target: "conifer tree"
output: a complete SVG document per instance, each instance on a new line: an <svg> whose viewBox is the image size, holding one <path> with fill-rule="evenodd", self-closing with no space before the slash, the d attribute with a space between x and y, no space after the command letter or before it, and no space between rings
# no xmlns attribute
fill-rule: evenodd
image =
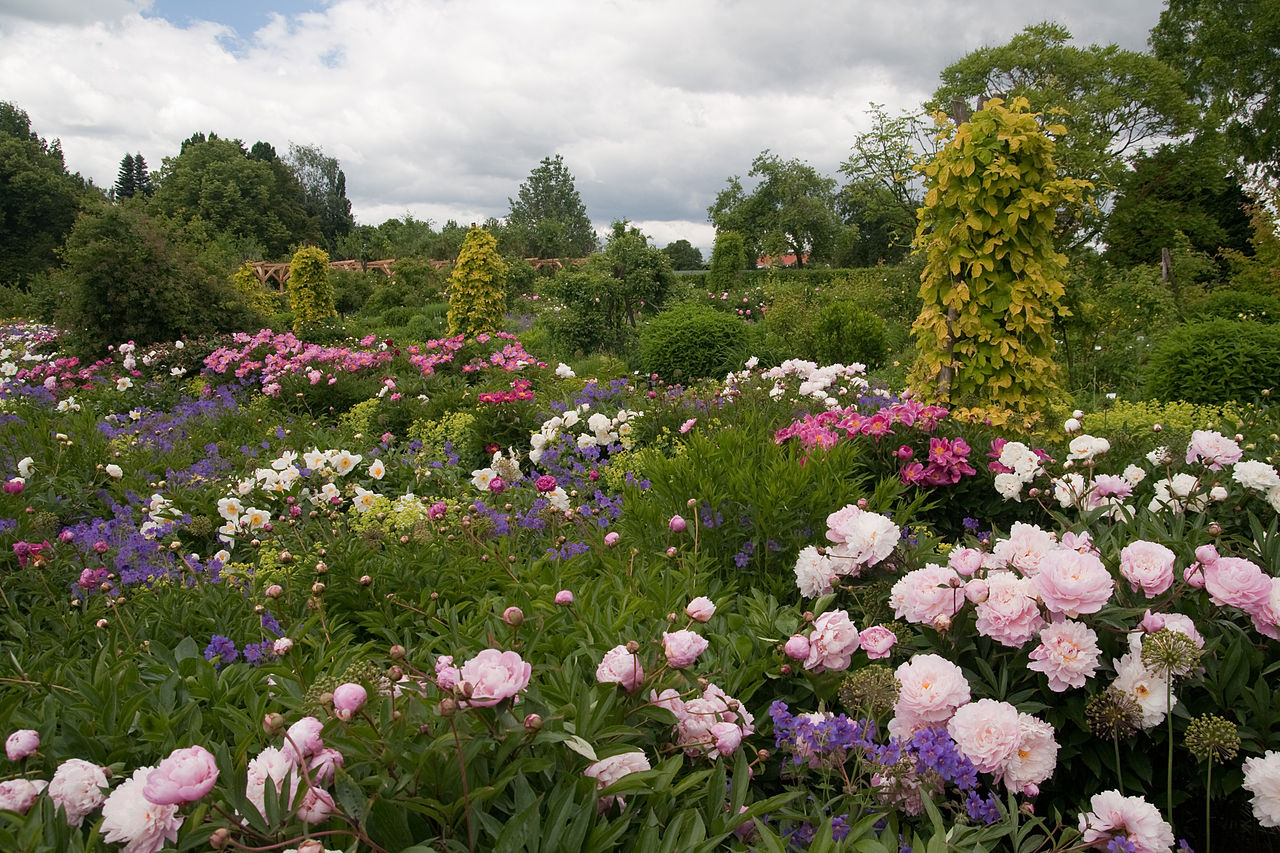
<svg viewBox="0 0 1280 853"><path fill-rule="evenodd" d="M133 162L133 181L135 194L149 197L154 191L148 167L143 155L139 152L134 155Z"/></svg>
<svg viewBox="0 0 1280 853"><path fill-rule="evenodd" d="M136 191L136 182L135 161L132 155L126 154L120 164L117 180L114 187L114 194L116 199L123 199L132 197Z"/></svg>

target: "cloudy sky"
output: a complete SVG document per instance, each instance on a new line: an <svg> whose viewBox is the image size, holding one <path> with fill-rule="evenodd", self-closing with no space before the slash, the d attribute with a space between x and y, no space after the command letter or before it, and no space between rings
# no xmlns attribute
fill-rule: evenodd
<svg viewBox="0 0 1280 853"><path fill-rule="evenodd" d="M283 153L291 142L318 146L341 161L357 221L370 225L407 213L439 223L504 216L521 183L545 155L561 153L597 228L623 217L641 225L660 246L682 237L705 249L714 239L705 211L730 174L745 174L760 150L804 160L833 177L855 134L868 128L867 103L885 104L891 112L915 108L934 90L940 69L978 46L1001 43L1029 24L1051 19L1067 26L1080 44L1111 43L1140 51L1164 4L1158 0L468 0L0 0L0 98L26 109L38 134L60 138L69 168L110 187L125 153L141 152L154 170L195 130L271 144Z"/></svg>

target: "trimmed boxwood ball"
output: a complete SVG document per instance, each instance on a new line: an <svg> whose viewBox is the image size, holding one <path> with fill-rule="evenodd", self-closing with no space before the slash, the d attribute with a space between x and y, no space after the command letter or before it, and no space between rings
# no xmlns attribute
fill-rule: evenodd
<svg viewBox="0 0 1280 853"><path fill-rule="evenodd" d="M873 369L883 364L888 354L885 322L877 316L848 302L833 302L822 309L815 324L813 340L816 360L822 364L860 362Z"/></svg>
<svg viewBox="0 0 1280 853"><path fill-rule="evenodd" d="M743 322L727 314L697 305L683 304L658 314L640 333L639 362L642 372L656 374L669 381L687 382L692 380L723 375L735 367L732 359L741 349L747 331Z"/></svg>
<svg viewBox="0 0 1280 853"><path fill-rule="evenodd" d="M1273 387L1280 376L1280 327L1251 321L1220 320L1191 323L1172 329L1155 347L1147 367L1146 392L1152 399L1179 400L1194 403L1221 403L1234 400L1247 401L1259 395L1262 390Z"/></svg>

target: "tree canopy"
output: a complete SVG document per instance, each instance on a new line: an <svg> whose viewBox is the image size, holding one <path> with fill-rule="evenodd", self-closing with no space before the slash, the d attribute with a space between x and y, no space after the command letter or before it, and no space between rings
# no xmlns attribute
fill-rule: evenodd
<svg viewBox="0 0 1280 853"><path fill-rule="evenodd" d="M695 247L686 239L681 239L670 243L662 250L670 261L674 270L698 270L703 268L704 262L701 251Z"/></svg>
<svg viewBox="0 0 1280 853"><path fill-rule="evenodd" d="M508 198L510 208L506 221L507 227L518 232L531 255L540 258L565 257L585 257L596 249L597 241L584 205L575 186L573 176L564 165L561 155L545 157L520 186L517 199Z"/></svg>
<svg viewBox="0 0 1280 853"><path fill-rule="evenodd" d="M351 204L346 195L346 179L337 159L325 155L319 147L290 143L287 162L297 180L300 189L302 206L312 221L312 226L320 232L326 245L332 252L339 238L351 232L355 225L351 210Z"/></svg>

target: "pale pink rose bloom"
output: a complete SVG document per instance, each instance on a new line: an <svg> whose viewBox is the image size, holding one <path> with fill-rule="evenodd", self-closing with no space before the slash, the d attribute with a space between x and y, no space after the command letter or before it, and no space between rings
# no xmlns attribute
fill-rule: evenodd
<svg viewBox="0 0 1280 853"><path fill-rule="evenodd" d="M472 693L467 702L474 706L487 707L495 705L505 699L515 696L529 685L532 669L531 664L524 662L517 652L485 649L463 664L460 671L461 680L471 684Z"/></svg>
<svg viewBox="0 0 1280 853"><path fill-rule="evenodd" d="M807 659L810 649L810 644L808 638L803 635L796 634L790 637L784 645L784 654L789 658L793 660L803 660Z"/></svg>
<svg viewBox="0 0 1280 853"><path fill-rule="evenodd" d="M282 794L285 781L289 779L289 791L283 794L283 799L291 803L296 792L301 774L292 758L275 747L266 747L248 764L245 796L256 809L265 817L265 788L269 781L278 795Z"/></svg>
<svg viewBox="0 0 1280 853"><path fill-rule="evenodd" d="M850 667L852 654L859 648L859 633L846 611L837 610L824 613L815 620L813 630L809 636L809 654L804 665L805 669L820 672L828 670L842 671Z"/></svg>
<svg viewBox="0 0 1280 853"><path fill-rule="evenodd" d="M109 785L102 767L80 759L68 759L57 768L47 790L55 805L64 809L69 826L79 826L85 817L103 803L105 796L101 789Z"/></svg>
<svg viewBox="0 0 1280 853"><path fill-rule="evenodd" d="M591 764L584 770L584 775L597 780L597 788L602 790L630 773L651 770L651 764L643 752L629 752L605 758ZM624 801L621 797L607 796L600 799L600 810L607 810L615 800Z"/></svg>
<svg viewBox="0 0 1280 853"><path fill-rule="evenodd" d="M102 807L103 820L101 827L104 840L113 843L124 843L120 853L155 853L167 845L176 843L178 829L185 819L178 815L178 804L155 804L144 795L144 787L149 776L154 770L150 767L141 767L127 780L112 792Z"/></svg>
<svg viewBox="0 0 1280 853"><path fill-rule="evenodd" d="M24 815L34 803L39 793L39 789L29 780L19 778L0 782L0 810L11 811Z"/></svg>
<svg viewBox="0 0 1280 853"><path fill-rule="evenodd" d="M5 749L8 759L12 761L18 761L26 758L33 754L39 749L40 741L38 732L30 729L21 729L15 731L8 736L5 743Z"/></svg>
<svg viewBox="0 0 1280 853"><path fill-rule="evenodd" d="M629 651L625 645L618 645L606 653L596 671L597 681L601 683L616 683L621 685L629 692L634 692L644 678L644 671L637 655Z"/></svg>
<svg viewBox="0 0 1280 853"><path fill-rule="evenodd" d="M708 646L708 640L689 630L680 630L674 632L664 633L662 638L664 653L670 666L676 669L682 669L692 664Z"/></svg>
<svg viewBox="0 0 1280 853"><path fill-rule="evenodd" d="M327 791L313 786L306 790L296 812L298 818L307 824L318 824L328 819L334 809L335 805L333 798Z"/></svg>
<svg viewBox="0 0 1280 853"><path fill-rule="evenodd" d="M282 750L287 755L299 762L311 756L324 748L321 732L324 725L314 716L307 716L300 719L289 727Z"/></svg>
<svg viewBox="0 0 1280 853"><path fill-rule="evenodd" d="M1114 581L1110 573L1096 555L1060 549L1048 554L1041 560L1037 574L1033 579L1034 587L1044 604L1051 612L1072 616L1098 612L1110 599L1114 589Z"/></svg>
<svg viewBox="0 0 1280 853"><path fill-rule="evenodd" d="M982 568L985 556L983 552L973 548L960 548L952 550L948 557L948 565L959 574L966 577L972 576L977 571Z"/></svg>
<svg viewBox="0 0 1280 853"><path fill-rule="evenodd" d="M338 686L333 692L333 702L335 714L341 720L348 721L363 707L367 700L367 690L358 683L345 683Z"/></svg>
<svg viewBox="0 0 1280 853"><path fill-rule="evenodd" d="M435 664L436 686L443 691L451 691L461 679L458 668L453 665L454 658L450 655L438 656Z"/></svg>
<svg viewBox="0 0 1280 853"><path fill-rule="evenodd" d="M1172 550L1158 543L1142 540L1137 540L1124 547L1120 556L1120 573L1128 581L1135 593L1140 587L1148 599L1163 594L1173 584L1176 556Z"/></svg>
<svg viewBox="0 0 1280 853"><path fill-rule="evenodd" d="M918 654L895 670L895 675L900 685L899 695L894 707L895 717L901 716L928 724L942 723L948 720L957 707L970 701L970 687L959 666L935 654Z"/></svg>
<svg viewBox="0 0 1280 853"><path fill-rule="evenodd" d="M1117 838L1122 838L1133 844L1135 853L1168 853L1175 843L1174 833L1170 825L1162 818L1158 809L1140 797L1127 797L1113 790L1094 795L1091 799L1090 810L1079 816L1079 828L1083 842L1097 849L1105 849L1108 843Z"/></svg>
<svg viewBox="0 0 1280 853"><path fill-rule="evenodd" d="M948 722L947 730L963 754L969 758L979 772L994 773L1002 772L1003 766L1017 748L1020 734L1019 713L1015 707L1009 703L988 699L982 699L959 706Z"/></svg>
<svg viewBox="0 0 1280 853"><path fill-rule="evenodd" d="M1016 521L1012 526L1008 537L997 541L992 551L993 557L998 566L1016 569L1026 576L1031 577L1037 573L1040 562L1045 555L1057 547L1052 534L1035 525Z"/></svg>
<svg viewBox="0 0 1280 853"><path fill-rule="evenodd" d="M830 551L838 557L833 560L837 574L856 576L862 567L877 565L891 554L901 538L901 530L888 517L861 509L854 505L849 505L827 517L827 538L838 545Z"/></svg>
<svg viewBox="0 0 1280 853"><path fill-rule="evenodd" d="M803 597L813 598L832 592L832 583L837 576L833 562L829 557L819 553L815 546L808 546L799 552L794 570L798 588Z"/></svg>
<svg viewBox="0 0 1280 853"><path fill-rule="evenodd" d="M1098 668L1101 650L1097 643L1097 635L1092 629L1080 622L1068 620L1047 626L1040 633L1040 645L1030 653L1029 669L1043 673L1048 676L1050 689L1056 692L1063 692L1070 688L1081 688L1095 673Z"/></svg>
<svg viewBox="0 0 1280 853"><path fill-rule="evenodd" d="M688 616L696 621L704 623L708 621L715 612L716 608L715 604L708 598L704 596L698 596L690 601L684 610Z"/></svg>
<svg viewBox="0 0 1280 853"><path fill-rule="evenodd" d="M1280 827L1280 752L1269 750L1261 757L1249 757L1243 763L1244 778L1243 787L1252 794L1252 805L1254 816L1263 827Z"/></svg>
<svg viewBox="0 0 1280 853"><path fill-rule="evenodd" d="M864 629L859 636L859 642L869 659L882 659L890 656L892 647L897 643L898 639L892 630L881 625L876 625Z"/></svg>
<svg viewBox="0 0 1280 853"><path fill-rule="evenodd" d="M1185 460L1188 465L1198 460L1214 471L1221 470L1224 466L1233 464L1242 458L1243 452L1239 444L1215 431L1195 430L1189 443Z"/></svg>
<svg viewBox="0 0 1280 853"><path fill-rule="evenodd" d="M1004 766L1002 779L1009 790L1022 794L1028 794L1037 789L1039 784L1051 777L1056 767L1056 760L1059 748L1051 725L1029 714L1018 713L1020 732L1018 746Z"/></svg>
<svg viewBox="0 0 1280 853"><path fill-rule="evenodd" d="M966 601L960 576L952 569L934 564L930 564L925 567L908 573L898 580L891 589L889 602L897 617L912 623L931 625L941 617L951 618L961 609Z"/></svg>
<svg viewBox="0 0 1280 853"><path fill-rule="evenodd" d="M344 765L344 758L337 750L330 748L324 748L311 757L308 767L313 783L320 785L326 785L332 782L336 774L336 770Z"/></svg>
<svg viewBox="0 0 1280 853"><path fill-rule="evenodd" d="M995 571L989 573L986 580L987 592L985 599L976 605L976 617L975 627L979 634L995 640L1003 645L1016 648L1031 640L1045 623L1035 597L1034 581L1017 575L1010 571Z"/></svg>
<svg viewBox="0 0 1280 853"><path fill-rule="evenodd" d="M194 745L187 748L174 749L146 778L142 790L143 797L158 805L178 805L196 801L207 795L217 782L219 771L214 756L202 746Z"/></svg>

